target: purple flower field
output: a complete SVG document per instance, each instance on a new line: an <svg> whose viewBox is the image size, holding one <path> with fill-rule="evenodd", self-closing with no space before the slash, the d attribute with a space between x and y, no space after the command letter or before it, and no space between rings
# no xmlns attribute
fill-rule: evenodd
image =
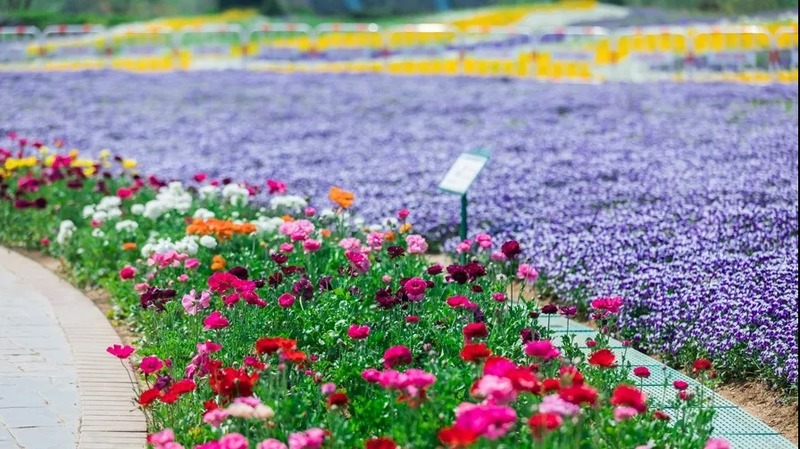
<svg viewBox="0 0 800 449"><path fill-rule="evenodd" d="M520 239L529 258L548 275L550 284L566 298L580 302L593 295L624 295L628 304L623 321L643 348L688 359L706 353L728 374L761 377L796 390L798 367L797 321L798 299L798 90L796 86L759 87L722 84L611 84L600 86L553 85L491 79L415 78L344 75L284 75L235 72L144 75L99 72L75 74L0 74L0 134L13 130L37 140L64 138L68 145L96 153L105 147L138 158L143 171L186 180L200 170L215 175L235 173L241 178L260 183L270 177L288 182L291 190L321 201L333 184L356 192L358 212L369 220L378 220L386 210L411 207L418 231L452 246L458 220L458 198L436 191L436 185L458 153L482 146L493 148L492 160L471 191L471 226Z"/></svg>

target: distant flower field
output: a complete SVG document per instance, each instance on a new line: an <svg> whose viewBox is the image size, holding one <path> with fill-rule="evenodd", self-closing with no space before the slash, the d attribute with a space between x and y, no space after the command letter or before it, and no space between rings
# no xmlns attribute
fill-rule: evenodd
<svg viewBox="0 0 800 449"><path fill-rule="evenodd" d="M622 295L627 303L620 320L637 346L674 357L678 363L709 355L724 375L757 374L786 388L797 383L798 193L798 91L796 86L658 84L585 86L539 84L496 80L320 75L287 75L223 72L139 76L120 73L0 75L0 134L13 131L43 139L64 139L67 144L97 154L106 147L138 159L140 171L187 181L200 171L214 178L232 177L263 185L268 178L284 180L293 191L324 199L331 184L350 187L360 199L354 210L369 223L381 221L387 212L409 206L419 218L413 231L455 250L459 199L436 190L438 181L459 152L490 146L493 158L470 193L471 236L483 229L501 238L518 238L525 256L563 299L584 307L593 296Z"/></svg>

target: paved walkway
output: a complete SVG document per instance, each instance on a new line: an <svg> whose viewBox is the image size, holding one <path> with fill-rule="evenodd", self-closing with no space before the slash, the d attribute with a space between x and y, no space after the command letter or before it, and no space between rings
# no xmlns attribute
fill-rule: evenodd
<svg viewBox="0 0 800 449"><path fill-rule="evenodd" d="M144 447L145 425L143 416L132 404L132 386L125 370L119 361L105 352L107 346L121 341L101 312L80 292L37 263L0 247L0 449L140 449Z"/></svg>

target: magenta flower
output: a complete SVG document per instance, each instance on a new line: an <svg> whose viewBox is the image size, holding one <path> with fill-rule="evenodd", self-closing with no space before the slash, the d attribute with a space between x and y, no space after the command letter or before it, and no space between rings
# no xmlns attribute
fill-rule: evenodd
<svg viewBox="0 0 800 449"><path fill-rule="evenodd" d="M593 308L600 311L604 311L608 313L615 314L619 313L621 309L624 304L624 300L620 297L610 297L606 298L599 298L592 301L591 304Z"/></svg>
<svg viewBox="0 0 800 449"><path fill-rule="evenodd" d="M291 308L295 301L295 297L292 294L288 293L284 293L278 298L278 302L279 306L285 308Z"/></svg>
<svg viewBox="0 0 800 449"><path fill-rule="evenodd" d="M106 351L110 354L120 359L126 359L135 352L134 348L128 345L123 346L118 344L114 344L114 345L107 348Z"/></svg>
<svg viewBox="0 0 800 449"><path fill-rule="evenodd" d="M197 268L201 265L199 260L195 258L189 258L184 261L184 266L186 269L193 270Z"/></svg>
<svg viewBox="0 0 800 449"><path fill-rule="evenodd" d="M348 329L347 333L350 338L356 340L362 340L367 338L370 332L370 327L365 325L362 326L354 324Z"/></svg>
<svg viewBox="0 0 800 449"><path fill-rule="evenodd" d="M207 330L212 330L223 329L229 326L230 322L220 311L215 311L205 319L204 322L204 328Z"/></svg>
<svg viewBox="0 0 800 449"><path fill-rule="evenodd" d="M303 242L303 247L305 252L308 253L312 253L318 251L321 247L322 243L318 240L312 239L308 239Z"/></svg>
<svg viewBox="0 0 800 449"><path fill-rule="evenodd" d="M719 438L712 438L707 441L704 449L731 449L732 446L730 444L727 440Z"/></svg>
<svg viewBox="0 0 800 449"><path fill-rule="evenodd" d="M304 432L292 433L289 437L289 449L318 449L323 445L325 438L325 432L321 429L315 427Z"/></svg>
<svg viewBox="0 0 800 449"><path fill-rule="evenodd" d="M121 269L119 273L120 278L123 280L129 280L134 278L137 272L137 270L133 267L129 265L127 265Z"/></svg>
<svg viewBox="0 0 800 449"><path fill-rule="evenodd" d="M399 220L404 221L407 219L410 214L410 210L405 208L398 211L397 216Z"/></svg>
<svg viewBox="0 0 800 449"><path fill-rule="evenodd" d="M424 299L424 295L427 288L427 282L420 278L412 278L407 280L403 286L403 287L407 294L409 300L413 302L420 301Z"/></svg>
<svg viewBox="0 0 800 449"><path fill-rule="evenodd" d="M172 429L167 428L157 433L149 435L146 440L149 443L157 446L162 445L173 442L176 438Z"/></svg>
<svg viewBox="0 0 800 449"><path fill-rule="evenodd" d="M351 251L347 251L345 254L346 257L350 262L354 269L361 273L365 273L369 270L371 265L368 257L360 252Z"/></svg>
<svg viewBox="0 0 800 449"><path fill-rule="evenodd" d="M249 443L246 437L238 433L232 433L224 436L219 439L220 449L249 449Z"/></svg>
<svg viewBox="0 0 800 449"><path fill-rule="evenodd" d="M487 249L491 248L492 244L492 238L489 234L483 233L479 233L481 234L476 235L475 239L478 245L481 249Z"/></svg>
<svg viewBox="0 0 800 449"><path fill-rule="evenodd" d="M164 364L158 357L154 356L149 356L142 359L140 363L139 368L145 375L149 375L162 369Z"/></svg>
<svg viewBox="0 0 800 449"><path fill-rule="evenodd" d="M540 340L527 343L525 347L525 351L526 355L546 360L550 360L556 358L560 355L560 352L550 340Z"/></svg>
<svg viewBox="0 0 800 449"><path fill-rule="evenodd" d="M287 188L286 184L276 180L270 179L265 182L269 190L269 194L282 194L286 192Z"/></svg>
<svg viewBox="0 0 800 449"><path fill-rule="evenodd" d="M412 363L412 355L410 349L405 346L399 345L390 348L386 350L383 357L385 368L389 369L401 365L407 365Z"/></svg>

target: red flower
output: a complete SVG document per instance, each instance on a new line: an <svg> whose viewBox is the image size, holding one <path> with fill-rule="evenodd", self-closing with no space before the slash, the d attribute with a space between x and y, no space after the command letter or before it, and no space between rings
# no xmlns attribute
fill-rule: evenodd
<svg viewBox="0 0 800 449"><path fill-rule="evenodd" d="M592 388L582 385L574 385L569 387L563 388L558 392L559 396L566 401L578 405L588 404L589 405L595 405L598 397L598 391Z"/></svg>
<svg viewBox="0 0 800 449"><path fill-rule="evenodd" d="M281 359L288 362L298 365L304 362L308 358L305 352L300 351L293 349L286 349L281 354Z"/></svg>
<svg viewBox="0 0 800 449"><path fill-rule="evenodd" d="M542 383L542 388L545 393L555 392L561 389L561 383L559 379L547 378Z"/></svg>
<svg viewBox="0 0 800 449"><path fill-rule="evenodd" d="M603 349L591 354L589 358L589 363L594 366L597 366L605 368L609 368L615 366L615 356L611 350L607 349Z"/></svg>
<svg viewBox="0 0 800 449"><path fill-rule="evenodd" d="M560 368L559 372L562 383L566 385L583 385L585 380L583 374L574 366L565 366Z"/></svg>
<svg viewBox="0 0 800 449"><path fill-rule="evenodd" d="M676 380L673 384L674 388L680 391L684 391L684 390L688 389L689 385L686 381L680 380Z"/></svg>
<svg viewBox="0 0 800 449"><path fill-rule="evenodd" d="M649 369L647 367L643 366L638 366L640 367L636 367L633 371L633 374L637 377L645 379L650 377L651 373Z"/></svg>
<svg viewBox="0 0 800 449"><path fill-rule="evenodd" d="M615 406L627 406L636 409L639 413L643 413L647 410L646 395L641 391L634 387L624 384L617 387L614 391L610 403Z"/></svg>
<svg viewBox="0 0 800 449"><path fill-rule="evenodd" d="M296 342L295 340L277 337L265 337L256 341L256 352L259 354L273 354L281 350L290 350L296 348Z"/></svg>
<svg viewBox="0 0 800 449"><path fill-rule="evenodd" d="M388 369L402 365L407 365L412 363L412 355L410 350L405 346L395 346L386 350L384 354L384 366Z"/></svg>
<svg viewBox="0 0 800 449"><path fill-rule="evenodd" d="M530 417L528 424L531 429L533 434L537 439L542 437L546 433L558 429L563 423L561 416L555 413L538 413Z"/></svg>
<svg viewBox="0 0 800 449"><path fill-rule="evenodd" d="M471 323L466 325L463 329L463 333L466 341L470 341L474 338L484 338L488 337L488 331L484 323Z"/></svg>
<svg viewBox="0 0 800 449"><path fill-rule="evenodd" d="M447 427L439 430L438 435L439 440L445 445L451 448L460 448L469 446L477 440L478 436L476 433L468 429L463 429L452 426L453 427Z"/></svg>
<svg viewBox="0 0 800 449"><path fill-rule="evenodd" d="M534 394L538 394L542 387L536 375L528 368L517 368L512 371L508 372L505 377L506 377L511 381L513 386L516 391L526 391Z"/></svg>
<svg viewBox="0 0 800 449"><path fill-rule="evenodd" d="M253 386L259 377L258 373L248 374L244 368L236 369L228 367L213 372L209 378L209 385L215 393L226 398L231 399L237 397L246 397L253 395Z"/></svg>
<svg viewBox="0 0 800 449"><path fill-rule="evenodd" d="M340 407L347 405L349 402L349 398L345 393L341 392L336 392L327 397L327 407L330 408L335 406Z"/></svg>
<svg viewBox="0 0 800 449"><path fill-rule="evenodd" d="M478 344L466 344L463 348L460 353L462 359L467 362L478 362L492 355L492 351L489 349L485 343L480 343Z"/></svg>
<svg viewBox="0 0 800 449"><path fill-rule="evenodd" d="M712 363L709 359L700 358L695 361L693 367L693 371L696 372L700 372L710 370L712 367Z"/></svg>
<svg viewBox="0 0 800 449"><path fill-rule="evenodd" d="M183 379L177 382L176 382L170 387L169 391L178 395L181 395L189 393L195 390L197 386L196 386L195 382L190 379Z"/></svg>
<svg viewBox="0 0 800 449"><path fill-rule="evenodd" d="M371 439L366 442L365 449L397 449L398 445L391 438L385 437L380 438L375 438Z"/></svg>
<svg viewBox="0 0 800 449"><path fill-rule="evenodd" d="M653 417L656 419L664 421L670 421L671 419L670 414L669 416L666 412L659 410L658 410L653 413Z"/></svg>
<svg viewBox="0 0 800 449"><path fill-rule="evenodd" d="M152 388L143 392L142 392L138 400L139 404L143 407L147 407L153 402L160 397L161 393L157 388Z"/></svg>

